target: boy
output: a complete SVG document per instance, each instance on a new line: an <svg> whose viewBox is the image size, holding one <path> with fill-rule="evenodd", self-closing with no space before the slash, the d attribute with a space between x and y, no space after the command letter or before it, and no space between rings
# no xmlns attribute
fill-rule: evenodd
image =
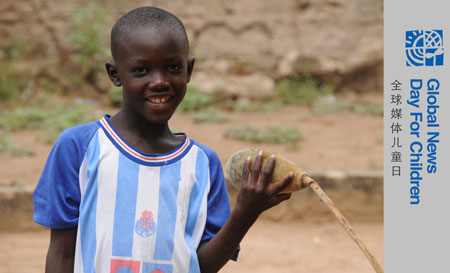
<svg viewBox="0 0 450 273"><path fill-rule="evenodd" d="M276 184L268 183L275 163L273 156L261 172L262 159L260 154L253 164L248 159L244 171L244 179L235 208L231 214L222 170L218 156L210 149L190 139L184 134L174 134L169 130L168 121L182 100L194 66L195 58L188 58L189 45L184 27L180 20L166 11L151 7L142 7L134 10L121 17L113 27L111 35L111 48L113 61L106 63L107 73L113 84L123 88L123 104L118 113L111 117L106 115L98 121L71 128L62 133L52 150L34 194L35 213L34 221L51 228L51 238L46 265L46 272L82 272L86 273L117 272L216 272L231 258L236 258L239 243L262 211L289 198L290 194L278 194L292 179L292 173Z"/></svg>

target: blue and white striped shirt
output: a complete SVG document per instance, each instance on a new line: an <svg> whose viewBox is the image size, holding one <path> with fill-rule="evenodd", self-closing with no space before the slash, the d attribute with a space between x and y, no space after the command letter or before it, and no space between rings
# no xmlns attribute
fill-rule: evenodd
<svg viewBox="0 0 450 273"><path fill-rule="evenodd" d="M212 238L224 223L230 214L229 201L220 160L213 150L190 139L184 134L177 134L183 141L179 147L167 154L153 155L145 154L130 146L112 127L107 115L98 121L74 127L63 132L53 147L33 196L35 209L34 220L38 223L56 229L78 226L74 272L87 273L141 273L200 272L196 251L200 244Z"/></svg>

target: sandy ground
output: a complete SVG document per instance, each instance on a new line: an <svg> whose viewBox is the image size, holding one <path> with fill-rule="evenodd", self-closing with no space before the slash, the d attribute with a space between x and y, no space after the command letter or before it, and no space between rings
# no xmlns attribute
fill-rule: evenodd
<svg viewBox="0 0 450 273"><path fill-rule="evenodd" d="M230 262L219 272L228 273L234 272L261 273L277 272L288 273L299 273L303 272L314 273L368 273L375 272L364 255L337 222L330 222L318 223L295 221L287 222L276 222L265 220L259 220L252 228L242 242L238 262ZM14 273L43 272L50 233L45 230L40 232L8 233L0 233L0 273ZM383 263L383 223L362 223L354 224L354 228L370 250L377 258L379 262Z"/></svg>
<svg viewBox="0 0 450 273"><path fill-rule="evenodd" d="M189 115L175 114L170 123L171 127L179 131L186 132L190 138L194 139L214 149L224 163L236 151L248 147L253 147L279 153L297 164L307 171L337 170L341 171L370 170L383 170L383 119L379 116L363 115L347 112L342 112L331 115L313 115L309 109L296 107L285 107L274 111L250 113L238 113L233 115L234 120L224 123L194 123ZM43 142L41 131L26 131L16 133L12 135L14 142L33 152L34 156L16 157L0 156L0 186L20 185L35 186L52 146ZM297 127L301 130L303 137L298 143L296 148L273 144L255 144L226 138L222 135L230 127L240 127L245 125L263 129L266 125L272 125L283 128ZM116 110L111 110L106 113L114 114Z"/></svg>

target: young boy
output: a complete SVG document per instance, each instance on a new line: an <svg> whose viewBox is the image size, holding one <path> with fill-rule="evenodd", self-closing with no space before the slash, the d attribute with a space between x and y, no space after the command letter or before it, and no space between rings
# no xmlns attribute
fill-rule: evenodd
<svg viewBox="0 0 450 273"><path fill-rule="evenodd" d="M111 40L112 61L106 63L107 73L113 84L123 88L123 104L119 112L111 117L106 115L98 121L74 127L63 132L53 147L34 193L35 221L52 229L45 272L123 273L178 272L216 272L231 258L236 258L238 246L244 235L264 210L289 198L290 194L278 194L292 179L292 172L275 184L268 183L276 160L272 157L263 169L261 154L256 158L254 164L248 159L244 168L244 178L234 210L230 213L229 202L220 161L215 152L182 134L172 134L167 123L183 98L196 60L189 57L189 44L183 24L177 17L161 9L150 7L134 9L119 19L112 29Z"/></svg>

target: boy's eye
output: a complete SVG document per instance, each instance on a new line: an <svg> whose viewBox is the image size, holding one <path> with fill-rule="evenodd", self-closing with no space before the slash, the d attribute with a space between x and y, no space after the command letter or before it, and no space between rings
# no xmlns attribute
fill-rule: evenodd
<svg viewBox="0 0 450 273"><path fill-rule="evenodd" d="M132 73L139 74L145 74L148 70L146 68L142 67L136 67L138 68L134 68L132 69Z"/></svg>
<svg viewBox="0 0 450 273"><path fill-rule="evenodd" d="M182 69L183 68L182 65L170 65L168 68L170 72L180 72Z"/></svg>

